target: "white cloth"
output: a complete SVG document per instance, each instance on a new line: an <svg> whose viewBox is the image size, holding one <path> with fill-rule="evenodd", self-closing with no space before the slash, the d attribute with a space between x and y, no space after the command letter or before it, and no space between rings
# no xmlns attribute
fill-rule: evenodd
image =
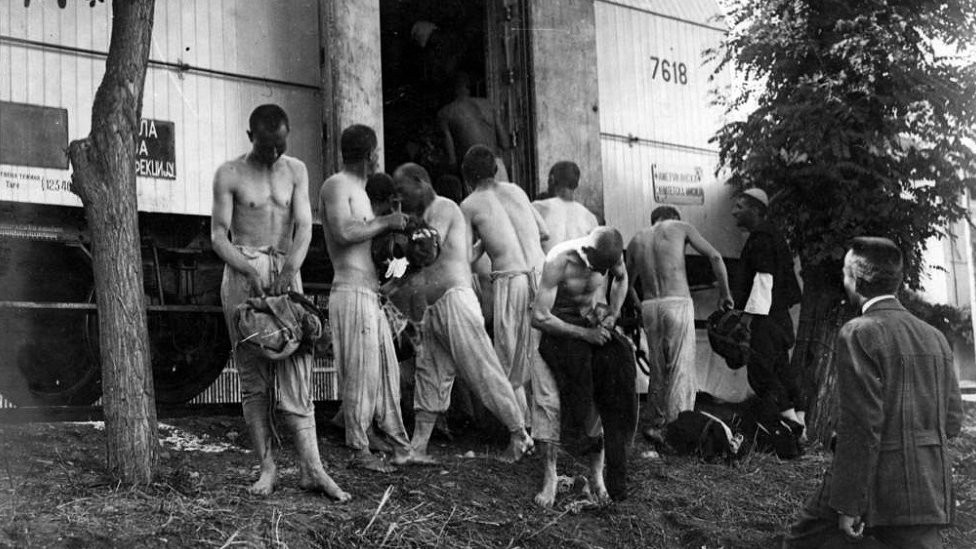
<svg viewBox="0 0 976 549"><path fill-rule="evenodd" d="M768 315L772 302L773 275L769 273L757 272L754 278L750 295L748 300L744 308L744 312L757 315Z"/></svg>

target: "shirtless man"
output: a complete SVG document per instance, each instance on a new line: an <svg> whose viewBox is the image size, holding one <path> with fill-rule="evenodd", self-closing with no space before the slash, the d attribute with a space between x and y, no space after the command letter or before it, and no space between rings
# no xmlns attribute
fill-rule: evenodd
<svg viewBox="0 0 976 549"><path fill-rule="evenodd" d="M543 243L543 248L546 253L556 244L586 235L599 225L596 216L584 206L574 200L574 194L579 185L580 171L578 165L570 161L560 161L553 165L548 175L548 190L551 198L533 201L532 205L541 215L549 231L550 238Z"/></svg>
<svg viewBox="0 0 976 549"><path fill-rule="evenodd" d="M510 148L510 144L497 113L487 99L470 97L470 77L465 73L456 73L454 80L455 99L440 109L437 116L439 125L444 135L446 152L450 166L456 170L458 166L458 159L463 157L472 146L479 145L487 146L493 156L493 160L498 168L495 178L499 181L510 181L501 154Z"/></svg>
<svg viewBox="0 0 976 549"><path fill-rule="evenodd" d="M370 249L371 239L387 230L404 228L407 217L398 211L375 218L365 187L367 177L375 172L378 158L376 133L366 125L352 125L342 132L340 145L344 169L327 179L321 187L319 208L328 252L335 270L329 301L329 311L336 359L342 374L342 407L347 443L357 454L353 465L380 472L392 472L395 468L383 461L383 455L371 453L367 432L374 420L392 441L395 455L406 455L409 443L400 413L399 368L389 324L380 307L377 276Z"/></svg>
<svg viewBox="0 0 976 549"><path fill-rule="evenodd" d="M247 134L253 146L249 152L220 166L214 177L211 234L213 250L226 263L221 286L221 296L224 313L234 345L234 360L240 376L243 412L260 465L259 479L248 489L251 494L268 495L274 490L277 479L271 436L271 404L280 412L293 434L301 473L300 484L305 489L322 492L339 501L350 500L350 495L339 488L324 470L319 453L311 390L312 356L298 352L283 360L271 362L247 346L238 346L234 317L237 306L250 297L282 294L289 290L302 291L299 269L306 255L311 237L312 216L308 196L308 176L305 163L285 155L289 125L286 113L278 105L261 105L251 113Z"/></svg>
<svg viewBox="0 0 976 549"><path fill-rule="evenodd" d="M554 247L547 256L540 286L532 311L532 324L543 333L539 349L546 363L532 368L533 414L533 436L544 457L544 474L542 487L534 502L543 507L551 507L556 491L556 458L560 435L560 414L567 415L575 427L582 427L588 437L596 442L589 447L592 482L597 500L601 502L625 497L626 446L636 427L637 405L635 386L635 368L632 347L613 329L628 291L627 274L622 255L622 239L619 232L611 228L599 227L585 237L564 242ZM604 462L607 457L609 493L604 480ZM603 289L612 283L608 305ZM606 453L603 446L604 427L606 431ZM609 362L603 353L614 353Z"/></svg>
<svg viewBox="0 0 976 549"><path fill-rule="evenodd" d="M415 425L410 454L404 461L418 463L437 463L427 452L428 442L438 416L447 410L456 372L510 431L511 441L502 460L516 461L534 445L525 429L524 418L516 400L515 394L487 336L478 301L472 289L469 255L471 247L467 224L460 209L453 201L435 194L426 170L417 164L408 163L401 166L394 173L397 192L404 212L421 218L438 232L441 240L441 250L437 260L422 271L421 276L408 278L406 284L415 283L426 304L421 327L422 344L417 357L415 379Z"/></svg>
<svg viewBox="0 0 976 549"><path fill-rule="evenodd" d="M540 243L549 236L542 218L531 205L525 192L515 184L495 181L496 167L492 150L477 144L466 153L462 167L465 180L475 190L460 204L474 240L478 241L472 259L472 264L486 252L491 262L494 347L516 394L523 412L527 411L524 386L528 379L530 363L542 360L538 355L539 334L531 325L531 308L545 256Z"/></svg>
<svg viewBox="0 0 976 549"><path fill-rule="evenodd" d="M652 226L639 231L627 246L627 267L632 286L639 280L643 292L642 310L643 322L649 344L651 370L658 379L652 384L651 401L654 417L652 427L646 434L652 438L660 434L657 429L676 418L681 411L693 410L698 386L695 362L695 345L694 310L685 268L685 250L688 245L709 260L719 288L718 308L729 308L733 306L726 268L721 255L700 233L695 227L681 220L677 210L669 206L661 206L652 211Z"/></svg>

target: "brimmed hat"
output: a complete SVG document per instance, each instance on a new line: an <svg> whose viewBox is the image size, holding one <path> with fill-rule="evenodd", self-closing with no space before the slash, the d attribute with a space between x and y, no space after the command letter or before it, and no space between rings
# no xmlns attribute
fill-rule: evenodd
<svg viewBox="0 0 976 549"><path fill-rule="evenodd" d="M750 189L743 190L741 194L749 196L755 199L767 207L769 206L769 199L767 193L761 189L757 188L748 188Z"/></svg>

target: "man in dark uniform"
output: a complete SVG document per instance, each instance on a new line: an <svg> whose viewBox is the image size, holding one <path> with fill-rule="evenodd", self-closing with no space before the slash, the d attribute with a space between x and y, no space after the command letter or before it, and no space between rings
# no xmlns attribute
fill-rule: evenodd
<svg viewBox="0 0 976 549"><path fill-rule="evenodd" d="M769 202L767 194L760 189L752 188L744 191L737 197L732 213L738 227L750 232L740 256L738 274L733 281L733 297L736 308L745 311L744 317L751 327L750 347L752 351L748 365L748 381L758 397L789 419L802 423L796 412L797 408L803 409L798 373L791 367L789 352L795 341L792 321L788 309L800 301L801 293L793 268L793 256L783 236L766 218Z"/></svg>
<svg viewBox="0 0 976 549"><path fill-rule="evenodd" d="M891 240L873 237L854 238L843 267L845 291L862 314L842 326L835 345L839 412L835 456L823 481L792 526L783 547L790 549L841 547L943 548L939 530L951 522L953 511L952 467L947 441L960 433L963 412L960 392L952 352L943 334L905 310L895 296L902 280L903 262L901 252Z"/></svg>

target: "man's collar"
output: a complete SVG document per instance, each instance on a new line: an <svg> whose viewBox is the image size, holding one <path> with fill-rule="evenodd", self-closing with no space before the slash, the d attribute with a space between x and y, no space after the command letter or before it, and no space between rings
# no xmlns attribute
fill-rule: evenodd
<svg viewBox="0 0 976 549"><path fill-rule="evenodd" d="M862 305L861 310L861 314L866 313L869 308L876 303L882 300L887 299L896 299L895 295L891 294L882 295L876 296L868 300Z"/></svg>

